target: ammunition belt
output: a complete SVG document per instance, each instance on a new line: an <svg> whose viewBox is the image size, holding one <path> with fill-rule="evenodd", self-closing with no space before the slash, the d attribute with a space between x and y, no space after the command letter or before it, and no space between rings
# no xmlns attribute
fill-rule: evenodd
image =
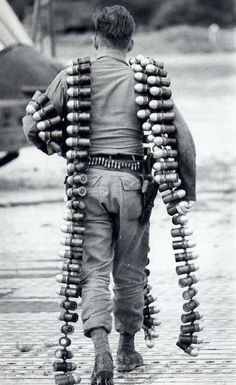
<svg viewBox="0 0 236 385"><path fill-rule="evenodd" d="M79 317L76 312L77 306L77 299L81 294L81 283L80 276L82 269L83 248L85 233L86 207L85 198L87 194L87 177L86 173L89 163L90 131L91 87L91 63L90 58L83 58L75 61L66 69L68 89L67 94L69 98L67 105L68 112L66 120L68 124L66 128L62 119L53 105L45 94L38 91L34 94L26 109L37 123L38 137L49 145L56 144L67 159L66 192L67 200L66 204L67 210L64 217L66 223L61 229L65 236L60 242L65 248L59 254L63 261L61 268L61 274L57 275L56 280L63 284L57 293L64 298L59 302L62 310L58 317L63 323L61 330L62 336L59 340L60 348L55 351L56 360L53 365L55 373L55 382L59 385L71 385L78 384L82 379L73 372L76 368L76 363L66 361L74 356L72 351L68 349L72 342L70 337L74 332L74 326L70 323L76 323Z"/></svg>
<svg viewBox="0 0 236 385"><path fill-rule="evenodd" d="M67 182L66 194L67 198L65 219L66 223L61 230L67 235L61 242L66 248L60 252L60 257L63 258L62 273L57 276L57 281L63 284L58 293L64 298L59 302L62 310L58 318L64 322L61 328L62 336L59 341L60 348L55 353L57 360L53 365L55 373L55 380L58 385L71 385L78 384L81 380L79 376L73 373L77 365L66 360L73 358L73 352L67 348L72 344L70 336L74 331L74 326L70 324L78 321L78 315L75 311L77 307L76 299L81 295L81 287L80 276L82 265L84 238L86 234L85 222L86 218L86 198L87 168L91 165L117 169L121 167L135 171L142 167L142 159L116 159L105 156L89 156L90 141L91 77L90 71L91 65L90 58L77 59L67 69L68 99L67 106L67 126L65 130L63 120L45 94L37 90L27 107L27 112L31 114L36 122L40 139L48 143L55 142L60 145L67 159ZM144 148L145 154L152 152L155 160L153 167L154 180L159 184L159 190L163 195L163 200L167 207L168 214L172 216L172 222L176 227L171 230L176 262L185 264L177 265L176 271L178 275L185 274L183 278L179 279L179 285L184 288L183 298L188 301L184 304L183 308L186 313L181 316L182 323L179 338L177 345L190 355L196 356L197 352L193 345L201 342L195 334L202 329L195 321L201 319L201 314L195 310L200 304L195 298L197 291L193 284L197 283L197 278L191 273L197 270L197 266L189 262L198 256L192 250L195 244L185 237L191 235L192 231L186 227L187 219L185 215L177 215L176 204L187 194L181 187L181 182L178 171L178 154L176 146L173 106L171 99L170 81L162 63L140 55L130 61L136 82L135 91L139 94L135 100L139 108L137 115L143 122ZM147 346L152 347L154 338L159 337L154 328L161 322L153 316L159 312L158 308L152 305L157 299L150 294L151 288L147 282L144 289L143 327ZM145 268L146 277L150 276L150 270Z"/></svg>
<svg viewBox="0 0 236 385"><path fill-rule="evenodd" d="M176 271L177 275L184 275L184 277L179 279L179 286L186 289L183 293L183 298L189 302L183 304L183 309L186 313L181 316L181 320L184 325L181 325L179 338L177 344L183 351L192 356L198 356L198 350L194 345L204 342L194 334L202 330L202 328L196 321L202 318L202 314L196 310L200 303L195 299L198 290L193 285L199 280L192 273L198 270L198 266L193 263L188 262L195 259L199 256L192 250L195 246L195 242L186 237L192 236L193 231L186 227L188 220L187 216L178 214L176 206L186 196L186 192L182 187L181 180L179 176L177 143L174 122L173 102L171 100L170 80L167 76L163 63L157 61L148 57L139 55L135 58L130 59L130 65L134 72L136 98L136 103L139 107L137 114L138 118L142 121L142 125L144 140L145 154L153 153L153 164L152 173L162 195L163 201L167 206L167 212L172 218L173 225L178 226L171 229L171 234L173 238L172 246L175 251L175 259L177 264ZM144 288L144 303L145 301L143 327L148 348L154 346L153 338L159 336L155 331L155 326L160 323L157 319L151 316L159 311L158 308L148 306L156 300L150 293L150 287L147 283ZM147 278L150 272L146 267L145 271Z"/></svg>
<svg viewBox="0 0 236 385"><path fill-rule="evenodd" d="M142 165L143 167L142 161L130 160L123 160L117 159L111 156L106 157L102 156L103 157L97 156L90 156L89 162L89 166L101 166L108 169L118 170L123 169L128 169L132 171L142 171Z"/></svg>
<svg viewBox="0 0 236 385"><path fill-rule="evenodd" d="M82 262L83 256L83 248L86 231L85 220L86 222L86 205L85 198L87 194L86 184L88 179L86 173L89 163L90 134L91 132L90 122L91 118L91 62L90 57L76 60L66 70L68 76L66 80L68 85L67 94L69 97L67 104L67 120L68 124L66 130L67 137L65 142L68 149L66 153L67 163L67 182L66 186L67 204L67 212L64 218L66 223L62 230L67 234L62 243L66 248L62 255L65 261L62 268L62 277L60 274L58 281L66 285L59 294L64 295L63 307L66 309L66 318L64 313L58 318L65 322L61 332L66 336L61 338L68 339L68 322L76 322L78 319L78 314L73 311L77 308L68 304L72 302L70 298L81 296L81 290L82 286L80 276L83 266ZM59 354L61 361L54 362L55 378L56 384L61 385L78 384L81 380L79 376L70 372L76 369L76 364L71 368L66 362L68 355L67 345L62 345L59 339L59 343L62 347Z"/></svg>

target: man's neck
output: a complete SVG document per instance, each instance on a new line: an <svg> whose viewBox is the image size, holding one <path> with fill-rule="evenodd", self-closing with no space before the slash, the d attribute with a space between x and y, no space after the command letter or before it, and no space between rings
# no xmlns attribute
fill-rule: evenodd
<svg viewBox="0 0 236 385"><path fill-rule="evenodd" d="M98 56L108 55L112 55L120 58L121 59L126 60L127 52L126 50L120 50L112 48L102 47L98 49Z"/></svg>

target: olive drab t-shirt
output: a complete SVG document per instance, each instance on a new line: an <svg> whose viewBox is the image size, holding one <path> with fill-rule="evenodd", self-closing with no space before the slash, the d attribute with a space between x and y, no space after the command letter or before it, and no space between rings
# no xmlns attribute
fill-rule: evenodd
<svg viewBox="0 0 236 385"><path fill-rule="evenodd" d="M119 154L117 153L136 155L143 155L143 148L142 144L143 140L140 120L137 117L137 107L135 101L135 96L134 87L135 83L132 69L129 66L126 61L115 55L115 53L110 53L98 57L91 65L92 89L91 102L92 100L91 121L91 141L90 154L106 153L107 154ZM62 70L54 80L46 92L48 96L57 109L60 115L66 113L67 94L66 71Z"/></svg>

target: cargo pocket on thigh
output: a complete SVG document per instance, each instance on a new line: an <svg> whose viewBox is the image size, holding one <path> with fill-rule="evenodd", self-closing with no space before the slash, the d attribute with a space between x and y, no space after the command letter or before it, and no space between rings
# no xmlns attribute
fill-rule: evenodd
<svg viewBox="0 0 236 385"><path fill-rule="evenodd" d="M131 174L130 175L124 176L121 177L121 181L123 192L123 205L122 216L128 219L128 220L137 219L141 216L142 212L142 207L141 186L141 182L138 178Z"/></svg>
<svg viewBox="0 0 236 385"><path fill-rule="evenodd" d="M88 174L88 180L86 185L87 193L86 197L85 198L86 207L87 219L90 218L95 218L99 209L100 205L100 184L99 182L101 178L101 175L97 174Z"/></svg>

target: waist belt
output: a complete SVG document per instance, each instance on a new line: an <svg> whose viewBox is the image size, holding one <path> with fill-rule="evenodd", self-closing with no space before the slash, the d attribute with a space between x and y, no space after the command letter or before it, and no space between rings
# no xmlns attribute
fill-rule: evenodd
<svg viewBox="0 0 236 385"><path fill-rule="evenodd" d="M142 157L130 155L121 155L123 154L115 155L100 154L95 156L90 156L89 162L89 166L101 166L110 169L114 169L119 170L122 168L127 168L131 170L132 171L141 171L143 166L143 164Z"/></svg>

